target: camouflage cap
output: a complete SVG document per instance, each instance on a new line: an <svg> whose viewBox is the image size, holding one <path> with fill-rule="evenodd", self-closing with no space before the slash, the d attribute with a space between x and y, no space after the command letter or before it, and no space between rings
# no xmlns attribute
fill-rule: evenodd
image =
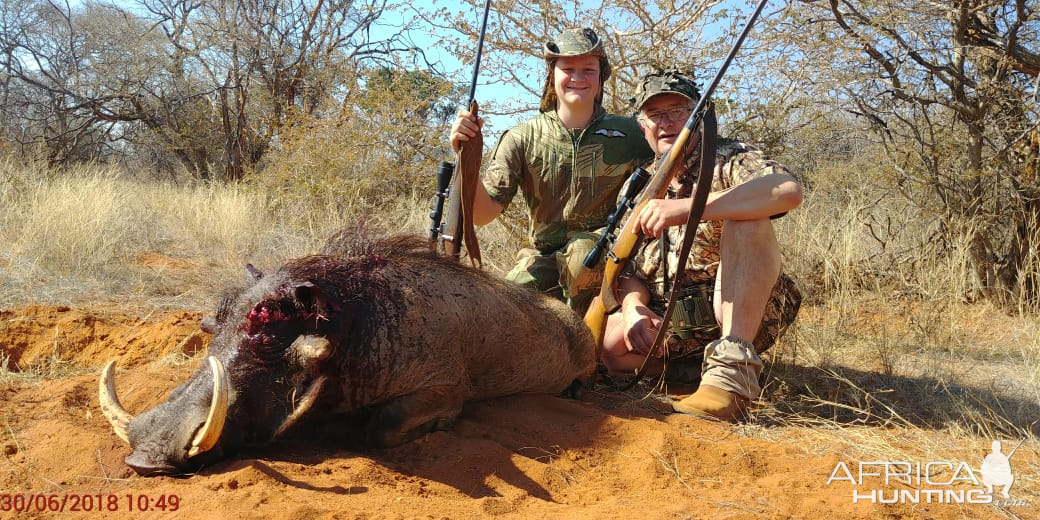
<svg viewBox="0 0 1040 520"><path fill-rule="evenodd" d="M651 98L660 94L673 93L681 95L693 101L699 100L700 96L699 90L691 75L687 75L675 69L647 75L637 87L633 96L629 101L632 108L637 111Z"/></svg>
<svg viewBox="0 0 1040 520"><path fill-rule="evenodd" d="M592 55L604 58L606 57L602 40L598 36L591 28L569 28L559 34L555 41L548 41L543 44L543 57L548 60L565 56L571 56Z"/></svg>

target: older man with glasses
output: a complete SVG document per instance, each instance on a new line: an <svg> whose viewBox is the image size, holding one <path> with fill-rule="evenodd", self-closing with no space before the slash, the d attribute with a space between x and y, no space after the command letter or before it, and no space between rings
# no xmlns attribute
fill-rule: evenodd
<svg viewBox="0 0 1040 520"><path fill-rule="evenodd" d="M692 395L673 404L675 411L733 421L746 414L747 406L762 391L758 380L763 367L759 354L771 346L795 318L802 297L791 279L782 273L779 247L771 220L800 205L802 194L800 185L787 169L747 143L719 138L714 179L694 245L683 273L676 273L700 154L689 158L687 170L671 181L666 198L651 200L635 218L638 227L648 238L630 260L618 283L621 308L608 318L602 357L603 364L613 374L630 373L644 364L659 327L669 327L667 344L650 354L650 372L665 370L671 381L700 384ZM647 76L637 89L631 105L638 111L637 121L648 143L659 157L673 146L700 95L691 76L675 70ZM671 282L674 276L683 277L682 288L671 324L660 323ZM667 368L661 360L666 347L670 355Z"/></svg>

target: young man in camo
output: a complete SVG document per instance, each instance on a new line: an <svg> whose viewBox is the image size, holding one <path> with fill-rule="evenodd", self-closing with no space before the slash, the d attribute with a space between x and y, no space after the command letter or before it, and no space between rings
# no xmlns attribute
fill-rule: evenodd
<svg viewBox="0 0 1040 520"><path fill-rule="evenodd" d="M790 278L781 273L781 256L771 220L800 205L802 195L800 185L783 166L748 144L722 138L718 139L713 184L684 273L676 273L679 250L683 241L696 174L701 157L692 153L685 174L673 180L664 199L651 200L635 218L638 227L648 239L632 257L618 283L621 309L608 318L601 361L613 373L629 373L643 365L659 327L668 326L669 367L663 367L661 349L651 354L649 364L658 373L694 363L700 367L699 387L694 394L672 405L675 411L734 420L743 415L749 402L761 392L758 380L763 366L759 353L769 348L795 318L802 297ZM632 102L645 138L658 155L668 152L681 131L700 95L692 77L674 70L647 76L637 89ZM671 325L660 323L673 277L683 276L682 291Z"/></svg>
<svg viewBox="0 0 1040 520"><path fill-rule="evenodd" d="M620 187L635 168L653 156L633 118L607 114L602 106L603 86L612 72L602 41L592 29L566 29L558 38L542 45L547 69L539 115L505 132L494 149L474 201L474 222L482 226L500 215L520 189L529 209L529 237L531 248L522 249L517 256L518 263L505 277L515 282L545 292L562 295L573 309L582 315L602 282L602 267L590 270L583 267L582 262L595 243L610 213L614 210ZM450 140L453 149L481 132L483 121L463 109L452 126Z"/></svg>

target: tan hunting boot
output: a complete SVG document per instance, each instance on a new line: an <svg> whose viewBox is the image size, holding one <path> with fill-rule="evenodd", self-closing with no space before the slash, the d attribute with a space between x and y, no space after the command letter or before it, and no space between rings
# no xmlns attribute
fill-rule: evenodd
<svg viewBox="0 0 1040 520"><path fill-rule="evenodd" d="M745 417L749 400L735 393L712 386L702 384L695 393L678 402L673 403L673 411L694 415L706 416L732 422Z"/></svg>
<svg viewBox="0 0 1040 520"><path fill-rule="evenodd" d="M763 363L750 342L730 335L709 343L705 348L704 363L700 386L694 394L673 405L673 409L678 412L712 417L728 421L734 421L745 416L749 401L761 393L758 378L762 371Z"/></svg>

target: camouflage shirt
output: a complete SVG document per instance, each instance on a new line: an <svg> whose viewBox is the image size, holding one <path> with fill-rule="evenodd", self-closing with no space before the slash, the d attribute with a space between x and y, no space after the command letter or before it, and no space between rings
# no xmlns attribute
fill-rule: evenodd
<svg viewBox="0 0 1040 520"><path fill-rule="evenodd" d="M775 173L790 174L787 169L756 148L741 142L720 138L717 143L716 164L711 192L724 190L756 178ZM685 267L689 283L701 282L714 279L720 261L720 242L722 221L704 221L699 226ZM624 270L623 275L636 277L646 282L653 300L662 300L667 293L664 282L664 272L661 268L660 239L644 240ZM669 284L674 278L678 264L678 253L681 248L686 225L667 227L668 263ZM691 198L696 182L683 182L680 178L681 185L679 189L670 188L665 198L674 199ZM694 153L687 163L687 171L695 172L699 165L699 154Z"/></svg>
<svg viewBox="0 0 1040 520"><path fill-rule="evenodd" d="M574 233L600 228L606 224L606 219L615 208L620 187L637 166L647 161L653 155L634 119L622 116L608 115L602 107L597 106L590 124L584 129L568 130L555 111L544 112L504 133L495 147L483 181L491 198L506 207L520 188L530 211L529 236L533 246L544 253L561 248Z"/></svg>

